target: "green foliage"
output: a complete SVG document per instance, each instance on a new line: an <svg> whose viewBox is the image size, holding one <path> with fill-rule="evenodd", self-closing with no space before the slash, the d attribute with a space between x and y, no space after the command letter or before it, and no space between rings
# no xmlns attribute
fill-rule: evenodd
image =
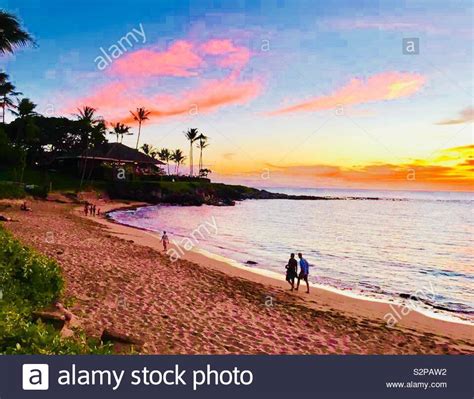
<svg viewBox="0 0 474 399"><path fill-rule="evenodd" d="M0 285L2 288L4 298L25 303L25 302L34 307L40 307L49 305L58 298L61 293L63 285L59 267L57 263L23 246L9 234L3 231L1 232L0 265Z"/></svg>
<svg viewBox="0 0 474 399"><path fill-rule="evenodd" d="M0 125L0 164L15 167L20 167L20 161L22 154L22 150L18 148L12 146L4 129Z"/></svg>
<svg viewBox="0 0 474 399"><path fill-rule="evenodd" d="M23 182L27 185L33 185L40 186L42 190L49 190L50 182L52 187L52 191L70 192L74 192L79 189L80 179L74 176L69 175L65 173L40 170L27 167L24 172ZM5 181L15 181L19 180L19 172L13 168L0 168L0 185L2 180ZM103 190L107 182L91 180L82 188L87 189L92 189Z"/></svg>
<svg viewBox="0 0 474 399"><path fill-rule="evenodd" d="M3 181L0 181L0 199L9 199L24 198L26 194L22 185L16 183Z"/></svg>
<svg viewBox="0 0 474 399"><path fill-rule="evenodd" d="M162 181L122 181L110 182L107 187L107 192L112 198L116 198L149 202L154 203L166 203L178 205L200 205L204 204L219 205L231 205L236 201L253 198L261 198L263 191L243 186L235 185L229 185L217 183L210 183L208 179L200 179L194 178L187 181L165 181L170 176L163 176Z"/></svg>
<svg viewBox="0 0 474 399"><path fill-rule="evenodd" d="M54 261L22 245L0 226L0 354L70 354L111 353L110 345L104 345L86 338L83 333L77 331L73 338L62 339L57 331L52 326L33 320L32 313L49 305L60 297L63 289L63 282L58 264Z"/></svg>

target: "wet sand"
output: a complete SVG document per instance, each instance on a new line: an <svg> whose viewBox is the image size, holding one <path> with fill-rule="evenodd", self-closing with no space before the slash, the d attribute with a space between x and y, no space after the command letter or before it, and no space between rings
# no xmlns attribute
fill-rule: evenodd
<svg viewBox="0 0 474 399"><path fill-rule="evenodd" d="M113 223L102 217L84 217L78 204L65 204L49 201L30 201L33 212L21 212L17 202L13 207L2 210L2 214L13 217L19 222L3 222L4 226L23 242L56 259L62 267L66 284L65 297L72 301L70 309L77 317L82 327L90 336L99 337L105 327L142 340L144 353L181 354L439 354L474 353L474 326L438 320L413 311L400 319L395 328L387 327L383 315L393 311L387 303L368 301L313 287L308 295L301 286L299 292L290 292L286 282L229 265L225 262L209 258L199 253L187 252L182 259L172 263L163 250L156 234ZM116 208L133 205L101 201L98 205L103 212Z"/></svg>

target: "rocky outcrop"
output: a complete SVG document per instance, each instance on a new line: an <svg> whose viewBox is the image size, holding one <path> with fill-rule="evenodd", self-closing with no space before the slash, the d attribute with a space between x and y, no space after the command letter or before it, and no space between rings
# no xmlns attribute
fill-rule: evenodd
<svg viewBox="0 0 474 399"><path fill-rule="evenodd" d="M129 352L135 350L140 350L143 348L144 342L138 339L129 336L112 329L105 329L102 334L100 340L104 343L110 343L113 345L114 351L120 353L125 352Z"/></svg>

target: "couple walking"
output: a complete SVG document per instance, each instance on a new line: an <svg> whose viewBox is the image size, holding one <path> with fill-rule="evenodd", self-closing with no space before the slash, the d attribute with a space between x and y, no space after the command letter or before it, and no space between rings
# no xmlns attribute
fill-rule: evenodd
<svg viewBox="0 0 474 399"><path fill-rule="evenodd" d="M299 288L301 278L306 282L307 288L307 293L309 293L309 284L308 280L309 270L309 265L307 261L303 258L302 253L298 253L300 272L298 275L297 271L298 267L298 263L295 258L295 254L291 252L290 258L286 266L286 279L291 287L291 291L300 289ZM294 287L295 279L296 278L298 279L296 288Z"/></svg>

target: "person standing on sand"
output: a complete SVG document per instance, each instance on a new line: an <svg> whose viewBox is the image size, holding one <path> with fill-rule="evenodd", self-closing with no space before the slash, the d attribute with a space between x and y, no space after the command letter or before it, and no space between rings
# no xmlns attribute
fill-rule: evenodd
<svg viewBox="0 0 474 399"><path fill-rule="evenodd" d="M93 212L93 216L96 216L96 207L95 203L92 207Z"/></svg>
<svg viewBox="0 0 474 399"><path fill-rule="evenodd" d="M84 206L84 212L85 216L89 216L88 215L89 206L87 202L86 202Z"/></svg>
<svg viewBox="0 0 474 399"><path fill-rule="evenodd" d="M28 206L27 202L25 201L21 204L20 209L20 210L25 211L31 211L33 210L29 207Z"/></svg>
<svg viewBox="0 0 474 399"><path fill-rule="evenodd" d="M300 271L297 284L296 291L299 289L300 281L302 279L306 282L307 288L306 294L307 293L309 293L309 283L308 279L309 271L309 265L307 261L303 258L302 253L298 253L299 262L300 266Z"/></svg>
<svg viewBox="0 0 474 399"><path fill-rule="evenodd" d="M167 252L167 248L169 243L169 239L167 234L164 230L161 240L163 247L163 251Z"/></svg>
<svg viewBox="0 0 474 399"><path fill-rule="evenodd" d="M286 282L287 280L291 287L291 291L295 290L294 289L294 285L295 279L297 276L297 261L295 258L295 254L291 252L290 257L290 258L287 265L286 266Z"/></svg>

